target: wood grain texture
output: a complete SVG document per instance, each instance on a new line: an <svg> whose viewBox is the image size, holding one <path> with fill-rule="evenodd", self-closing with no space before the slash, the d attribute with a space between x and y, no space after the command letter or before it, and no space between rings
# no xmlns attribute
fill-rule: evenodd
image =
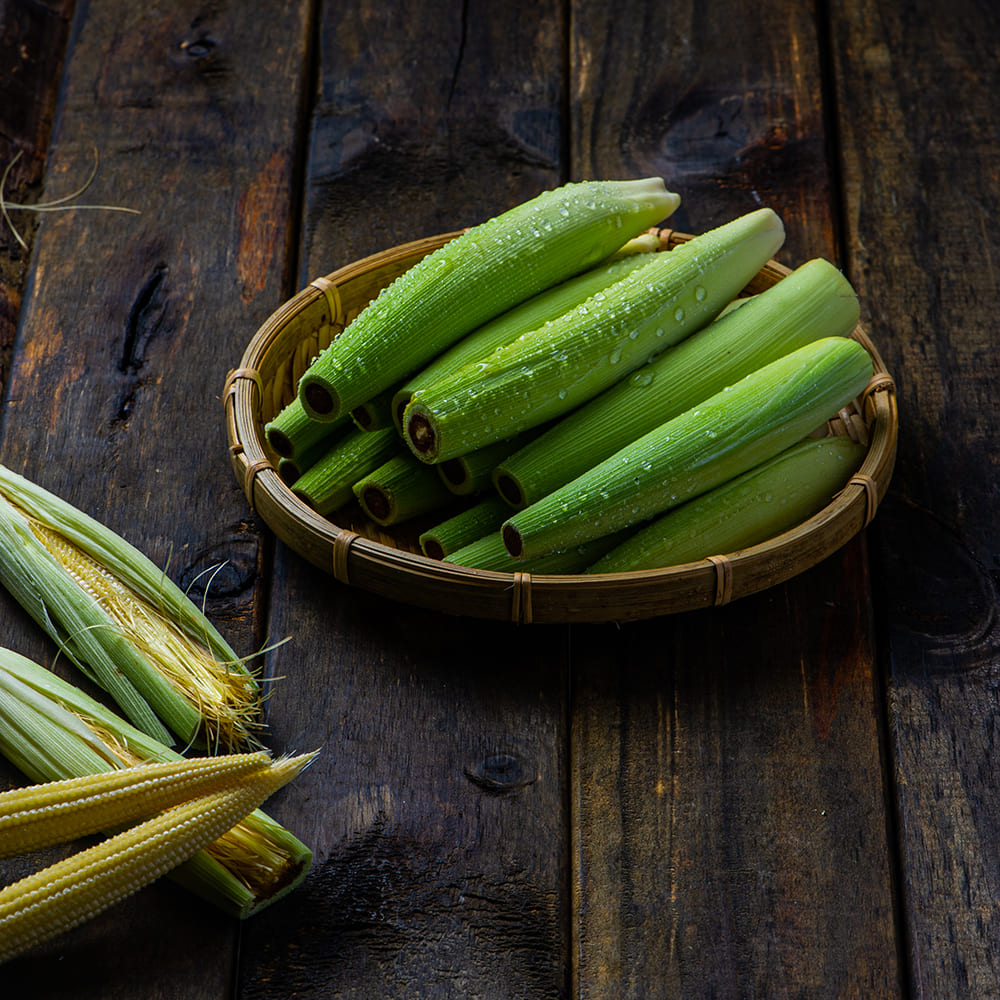
<svg viewBox="0 0 1000 1000"><path fill-rule="evenodd" d="M560 4L539 4L524 10L477 0L459 5L441 0L422 0L403 9L384 4L325 4L319 32L319 79L313 116L300 284L355 259L407 240L472 226L566 179L562 157L565 17Z"/></svg>
<svg viewBox="0 0 1000 1000"><path fill-rule="evenodd" d="M246 997L368 997L375 996L550 997L564 995L566 951L566 853L564 692L566 672L565 636L561 630L532 631L426 613L350 590L278 552L281 592L272 621L275 634L292 633L292 642L281 651L282 674L268 716L271 733L282 745L320 747L322 757L280 800L282 811L317 853L314 869L300 890L244 927L241 978ZM295 696L280 697L286 685Z"/></svg>
<svg viewBox="0 0 1000 1000"><path fill-rule="evenodd" d="M268 669L280 676L268 714L269 728L282 744L322 747L322 758L282 801L317 855L314 870L301 890L245 928L241 982L246 997L559 997L567 989L566 631L492 623L416 609L346 587L277 546L269 632L293 640L275 654ZM536 18L507 5L426 3L401 11L381 4L324 5L318 59L321 71L305 191L301 280L396 243L481 221L560 181L561 22L557 7Z"/></svg>
<svg viewBox="0 0 1000 1000"><path fill-rule="evenodd" d="M586 0L575 5L570 45L573 78L570 111L573 176L661 176L683 199L670 224L687 233L701 232L761 205L773 208L788 221L794 221L779 260L799 263L810 253L837 257L831 212L832 183L827 160L820 50L816 24L807 8L794 4L647 4L632 0L612 5Z"/></svg>
<svg viewBox="0 0 1000 1000"><path fill-rule="evenodd" d="M847 558L827 560L789 586L719 609L678 617L669 624L638 623L614 632L586 633L574 645L573 765L574 849L579 927L575 951L579 967L577 994L582 997L899 996L894 952L892 899L873 670L869 611L856 579L863 574L863 543L851 542ZM810 610L818 605L827 609L821 622ZM608 671L607 659L618 659L619 671Z"/></svg>
<svg viewBox="0 0 1000 1000"><path fill-rule="evenodd" d="M1000 877L1000 820L996 797L998 627L997 623L998 480L996 459L998 366L996 329L998 238L993 221L999 208L996 161L1000 120L993 94L1000 83L1000 17L994 4L959 1L942 19L924 2L891 11L873 4L835 5L833 22L839 107L857 112L841 114L851 269L872 328L898 378L901 442L891 504L884 508L875 534L890 679L891 738L898 802L905 937L914 997L985 997L1000 992L1000 926L996 910Z"/></svg>
<svg viewBox="0 0 1000 1000"><path fill-rule="evenodd" d="M37 204L40 193L73 3L69 0L44 4L18 0L0 1L0 91L4 98L0 105L0 172L6 179L1 193L5 206ZM0 387L4 387L20 314L30 248L38 221L38 213L9 207L6 219L0 225Z"/></svg>
<svg viewBox="0 0 1000 1000"><path fill-rule="evenodd" d="M584 997L898 996L901 988L895 953L892 872L880 762L878 674L869 637L868 578L859 541L801 578L723 610L625 628L610 634L574 628L571 790L575 881L575 994ZM582 4L574 21L573 173L663 174L683 198L676 225L698 232L764 204L780 212L789 237L778 258L791 266L818 255L836 259L836 220L823 111L822 41L812 18L795 5L657 8L628 4ZM624 73L619 61L604 60L606 38L638 39L631 64L650 68L647 73Z"/></svg>
<svg viewBox="0 0 1000 1000"><path fill-rule="evenodd" d="M90 998L481 997L983 998L1000 993L1000 842L995 770L997 664L996 261L999 15L987 0L900 4L595 3L306 3L137 5L0 0L0 157L24 150L6 197L57 198L85 180L97 145L102 166L85 200L139 208L140 216L95 211L21 217L31 257L4 232L0 246L0 362L5 393L0 458L108 522L201 596L200 571L224 562L209 591L207 611L240 650L289 639L267 654L269 743L277 750L321 750L317 763L267 805L317 851L311 877L290 897L240 927L164 880L90 923L0 969L2 995ZM901 443L892 491L865 535L796 580L726 607L616 627L489 624L380 600L343 585L274 542L232 478L220 398L225 376L262 320L313 276L404 240L466 226L568 178L659 174L685 199L673 225L695 233L762 204L777 208L788 228L783 264L822 254L844 264L861 295L863 320L897 380ZM0 594L4 643L52 664L52 645ZM72 849L72 845L0 864L4 883ZM0 788L21 779L0 765Z"/></svg>
<svg viewBox="0 0 1000 1000"><path fill-rule="evenodd" d="M262 318L280 303L288 288L290 206L309 5L266 3L256 11L269 27L263 42L256 22L236 10L185 2L158 9L111 2L78 5L45 181L46 198L68 193L87 177L96 146L102 164L85 202L134 207L141 215L83 210L45 217L35 233L31 273L3 416L1 460L110 525L197 595L207 584L196 576L211 565L226 565L213 579L208 611L241 653L258 648L261 552L250 514L227 466L220 397L229 361ZM87 925L4 967L4 992L13 995L95 997L218 997L232 987L238 924L164 880ZM8 602L2 605L6 644L50 664L54 651ZM62 660L57 667L79 681Z"/></svg>
<svg viewBox="0 0 1000 1000"><path fill-rule="evenodd" d="M234 12L223 15L189 3L166 13L105 4L86 7L69 60L47 183L49 192L66 191L87 174L95 146L102 164L88 201L137 209L140 215L90 211L47 216L39 230L31 290L24 307L20 348L11 376L3 430L3 461L110 524L186 584L212 564L227 564L213 581L214 611L230 621L239 650L252 650L260 555L242 497L227 468L220 398L225 375L244 340L279 302L287 289L288 248L298 85L306 30L304 5L281 7L267 15L274 41L257 52L255 28Z"/></svg>

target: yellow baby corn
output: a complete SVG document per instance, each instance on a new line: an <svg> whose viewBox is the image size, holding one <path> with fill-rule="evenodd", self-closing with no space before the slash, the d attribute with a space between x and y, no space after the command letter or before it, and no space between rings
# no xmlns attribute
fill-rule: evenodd
<svg viewBox="0 0 1000 1000"><path fill-rule="evenodd" d="M254 676L188 597L157 566L114 532L64 501L0 465L0 582L88 676L111 695L132 723L163 742L172 742L170 732L186 745L196 741L228 751L252 745L260 707L259 688Z"/></svg>
<svg viewBox="0 0 1000 1000"><path fill-rule="evenodd" d="M73 685L26 657L0 646L0 752L25 775L38 783L118 770L145 763L182 761L180 754L136 728ZM173 871L170 878L229 914L244 919L285 895L303 880L312 865L312 852L286 828L258 809Z"/></svg>
<svg viewBox="0 0 1000 1000"><path fill-rule="evenodd" d="M137 765L120 770L46 782L0 793L0 857L7 857L58 844L132 823L199 795L207 794L226 781L265 766L270 759L265 751L250 753Z"/></svg>
<svg viewBox="0 0 1000 1000"><path fill-rule="evenodd" d="M0 963L93 917L169 871L220 836L293 777L313 758L308 755L279 760L230 779L223 787L170 808L155 817L0 890Z"/></svg>

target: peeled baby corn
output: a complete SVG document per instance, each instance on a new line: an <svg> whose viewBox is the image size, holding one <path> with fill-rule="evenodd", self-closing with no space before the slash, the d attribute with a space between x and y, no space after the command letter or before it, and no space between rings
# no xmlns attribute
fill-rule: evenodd
<svg viewBox="0 0 1000 1000"><path fill-rule="evenodd" d="M648 361L653 355L678 342L711 321L736 296L783 243L784 227L772 209L759 209L701 235L669 251L655 254L654 259L572 310L477 362L415 393L404 414L404 439L416 456L427 462L440 462L535 427L571 411Z"/></svg>
<svg viewBox="0 0 1000 1000"><path fill-rule="evenodd" d="M862 392L873 374L872 358L858 342L847 338L825 338L805 346L764 367L638 439L591 470L508 519L501 530L507 550L516 557L528 558L581 543L645 521L717 486L767 460L810 433Z"/></svg>
<svg viewBox="0 0 1000 1000"><path fill-rule="evenodd" d="M0 582L59 645L62 652L111 695L133 723L164 742L170 742L170 731L186 744L196 741L228 749L252 743L259 720L259 688L254 676L189 598L158 567L113 531L37 485L0 465Z"/></svg>
<svg viewBox="0 0 1000 1000"><path fill-rule="evenodd" d="M658 517L591 565L587 573L613 573L671 566L733 552L773 538L803 522L824 507L858 469L866 449L846 435L806 439L750 471Z"/></svg>
<svg viewBox="0 0 1000 1000"><path fill-rule="evenodd" d="M0 857L8 857L68 842L72 840L129 824L216 788L242 774L248 774L266 764L270 759L265 751L137 765L118 771L96 773L77 778L49 781L0 793Z"/></svg>
<svg viewBox="0 0 1000 1000"><path fill-rule="evenodd" d="M88 920L168 872L219 837L302 770L311 755L267 762L245 774L231 777L218 788L167 809L152 818L3 888L0 892L0 962L4 962L45 941Z"/></svg>
<svg viewBox="0 0 1000 1000"><path fill-rule="evenodd" d="M552 425L539 436L499 462L492 478L499 493L515 508L527 506L559 488L657 426L768 363L818 338L849 335L859 320L859 303L851 284L833 264L819 257L800 266L778 283L730 310L680 343L664 351L634 373Z"/></svg>
<svg viewBox="0 0 1000 1000"><path fill-rule="evenodd" d="M0 647L0 753L35 783L71 779L154 763L176 764L182 757L42 666L10 650ZM243 919L281 898L301 882L311 867L312 853L299 839L259 808L170 873L174 881L224 911Z"/></svg>
<svg viewBox="0 0 1000 1000"><path fill-rule="evenodd" d="M314 361L301 379L298 392L307 413L316 419L333 420L401 381L472 330L537 293L597 264L631 239L673 213L680 197L667 191L661 178L619 181L592 181L570 184L544 193L471 229L418 262L378 295Z"/></svg>

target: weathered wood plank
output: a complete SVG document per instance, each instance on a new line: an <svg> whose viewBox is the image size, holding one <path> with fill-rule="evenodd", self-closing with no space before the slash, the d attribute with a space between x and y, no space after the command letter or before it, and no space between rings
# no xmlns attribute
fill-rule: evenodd
<svg viewBox="0 0 1000 1000"><path fill-rule="evenodd" d="M377 601L313 570L278 545L269 634L293 638L274 658L273 670L296 695L273 699L268 722L282 744L323 747L322 757L280 801L317 850L316 869L301 891L245 928L241 975L245 997L272 997L275 983L295 996L550 997L565 995L567 961L565 631L484 623ZM561 181L560 128L563 23L556 4L532 17L507 4L471 4L464 8L429 0L406 9L374 3L325 4L319 36L321 76L308 172L300 281L406 239L472 224Z"/></svg>
<svg viewBox="0 0 1000 1000"><path fill-rule="evenodd" d="M543 4L531 17L484 2L458 6L436 0L424 0L405 9L385 4L326 5L318 33L320 76L312 123L300 283L399 242L470 226L563 181L566 168L562 161L563 20L558 4Z"/></svg>
<svg viewBox="0 0 1000 1000"><path fill-rule="evenodd" d="M525 633L502 623L476 624L386 604L351 591L298 564L283 569L274 634L295 633L282 655L285 678L275 687L294 686L296 697L276 698L268 719L275 738L284 745L322 748L322 757L279 799L282 812L317 851L314 870L298 892L244 926L241 978L246 998L272 997L276 982L291 996L548 997L562 995L566 949L565 878L566 837L563 685L566 672L564 633L559 628Z"/></svg>
<svg viewBox="0 0 1000 1000"><path fill-rule="evenodd" d="M187 586L208 564L227 563L213 581L208 610L240 651L257 649L262 561L259 538L228 465L220 396L227 369L257 325L289 291L291 210L309 4L264 3L253 14L189 2L162 9L107 1L79 6L46 175L46 197L68 193L88 175L96 146L102 167L85 201L140 209L140 216L84 210L45 218L37 230L31 276L2 427L2 460L111 525ZM164 881L82 928L3 968L4 988L13 995L95 997L219 996L231 989L238 924ZM4 601L5 642L51 664L53 649Z"/></svg>
<svg viewBox="0 0 1000 1000"><path fill-rule="evenodd" d="M720 609L664 623L634 625L574 642L574 795L579 813L575 855L579 897L579 996L786 996L897 995L879 745L872 736L878 725L869 611L857 583L865 546L855 541L844 559L831 559L784 588ZM827 607L822 623L812 611L818 604Z"/></svg>
<svg viewBox="0 0 1000 1000"><path fill-rule="evenodd" d="M878 605L883 614L890 670L891 740L901 842L906 942L914 997L990 997L1000 991L1000 924L997 919L1000 876L1000 813L996 796L998 634L996 568L998 545L996 440L999 427L996 327L998 238L994 221L1000 207L996 159L1000 122L995 96L1000 80L1000 14L990 3L961 0L943 13L925 2L891 10L868 2L836 6L833 22L839 107L846 110L841 120L851 272L862 293L867 318L897 379L901 435L892 495L877 519Z"/></svg>
<svg viewBox="0 0 1000 1000"><path fill-rule="evenodd" d="M679 229L697 233L756 207L771 206L790 224L781 259L792 264L816 254L837 257L820 74L815 23L810 12L799 5L780 3L754 7L738 3L708 6L695 4L651 5L633 2L611 5L584 1L574 4L572 52L571 153L574 176L661 176L683 199L670 223Z"/></svg>
<svg viewBox="0 0 1000 1000"><path fill-rule="evenodd" d="M41 192L45 163L73 6L71 2L44 5L16 0L0 2L0 156L0 171L8 171L2 193L5 205L37 203ZM0 389L5 389L22 306L31 247L38 222L38 213L9 208L8 221L0 225ZM29 857L10 859L2 863L3 883L12 881L55 859L58 852L52 851ZM7 631L4 641L8 646L34 627L18 609L5 609L4 620ZM21 784L24 777L0 757L0 789Z"/></svg>
<svg viewBox="0 0 1000 1000"><path fill-rule="evenodd" d="M574 953L577 996L898 996L890 854L880 763L879 706L863 541L858 539L837 556L787 585L713 612L625 627L619 630L573 629L572 786L575 891L578 903ZM821 44L809 13L793 4L713 7L616 4L614 9L583 3L573 14L573 173L663 174L684 199L674 223L696 233L765 203L781 213L789 236L779 258L792 266L816 254L836 259L835 199L826 157ZM624 38L634 39L624 67Z"/></svg>
<svg viewBox="0 0 1000 1000"><path fill-rule="evenodd" d="M2 193L5 205L36 203L42 179L73 4L70 0L45 4L13 0L0 2L0 173L6 178ZM4 386L22 303L29 251L38 219L37 213L10 208L0 231L0 387Z"/></svg>

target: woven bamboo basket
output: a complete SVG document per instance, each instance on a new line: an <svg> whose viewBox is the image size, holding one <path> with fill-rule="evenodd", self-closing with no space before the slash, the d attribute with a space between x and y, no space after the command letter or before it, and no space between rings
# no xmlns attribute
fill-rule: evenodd
<svg viewBox="0 0 1000 1000"><path fill-rule="evenodd" d="M482 571L436 561L422 555L416 540L423 523L389 531L366 519L359 509L346 508L329 518L321 517L296 497L277 472L278 458L265 442L264 427L294 396L298 381L308 364L384 286L427 254L460 234L455 231L406 243L348 265L314 281L273 313L252 338L237 368L228 374L223 397L232 468L251 506L286 545L337 580L387 598L446 613L521 623L628 621L720 605L788 580L832 554L870 522L888 487L896 454L897 415L894 383L873 343L859 325L852 333L874 359L874 375L865 392L827 423L822 433L848 434L868 447L863 464L844 489L820 512L795 528L756 546L695 562L653 570L597 575L547 575ZM747 293L761 292L789 274L790 269L772 259L747 287ZM662 251L691 238L688 234L656 229Z"/></svg>

